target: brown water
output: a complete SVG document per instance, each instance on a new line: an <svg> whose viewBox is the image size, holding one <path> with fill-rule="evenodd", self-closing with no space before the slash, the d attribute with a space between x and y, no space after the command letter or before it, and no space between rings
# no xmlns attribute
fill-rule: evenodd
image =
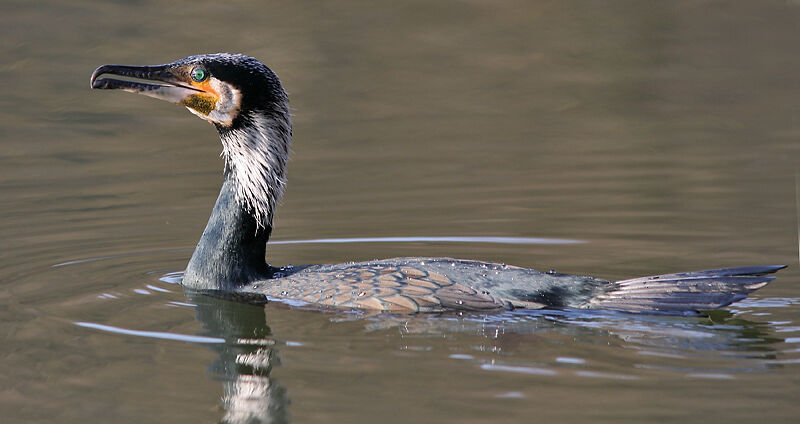
<svg viewBox="0 0 800 424"><path fill-rule="evenodd" d="M797 1L433 2L299 2L263 5L258 2L37 2L6 0L0 18L0 213L0 422L244 422L256 416L271 422L393 423L398 422L797 422L800 416L800 289L797 188L800 157L800 5ZM207 219L221 179L220 145L212 128L178 107L138 96L88 90L89 73L103 63L156 64L200 52L237 51L259 57L282 77L294 107L295 137L289 189L278 214L274 240L380 237L534 237L582 240L580 244L492 244L479 241L277 244L268 249L272 264L334 262L408 255L474 258L612 278L738 265L787 263L777 281L714 319L634 316L604 313L510 313L494 315L369 317L324 313L271 304L266 309L185 295L176 283Z"/></svg>

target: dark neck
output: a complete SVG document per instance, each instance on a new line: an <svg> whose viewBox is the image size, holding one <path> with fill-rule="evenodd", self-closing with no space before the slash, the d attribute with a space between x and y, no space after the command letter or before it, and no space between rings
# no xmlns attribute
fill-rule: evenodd
<svg viewBox="0 0 800 424"><path fill-rule="evenodd" d="M271 226L259 226L254 216L236 200L237 187L230 168L226 166L221 191L205 229L188 265L183 282L184 286L202 290L233 290L252 281L268 278L268 267L265 261L266 244L271 232Z"/></svg>

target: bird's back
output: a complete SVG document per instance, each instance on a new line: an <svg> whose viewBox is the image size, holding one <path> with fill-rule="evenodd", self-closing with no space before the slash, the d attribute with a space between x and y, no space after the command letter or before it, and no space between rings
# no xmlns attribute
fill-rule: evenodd
<svg viewBox="0 0 800 424"><path fill-rule="evenodd" d="M609 282L599 279L543 272L502 264L446 258L395 258L383 260L339 264L286 267L273 270L272 278L256 282L242 288L246 292L263 294L269 297L289 299L325 306L405 313L456 310L483 311L520 308L535 309L547 307L579 307Z"/></svg>
<svg viewBox="0 0 800 424"><path fill-rule="evenodd" d="M450 310L487 311L508 309L575 308L608 309L628 312L682 314L722 307L744 298L751 292L762 287L776 277L766 275L782 269L783 265L729 268L652 276L613 282L592 277L561 274L494 263L446 258L419 258L415 257L311 266L273 268L271 278L253 282L238 289L241 293L265 295L269 298L289 299L322 306L402 313L439 312Z"/></svg>

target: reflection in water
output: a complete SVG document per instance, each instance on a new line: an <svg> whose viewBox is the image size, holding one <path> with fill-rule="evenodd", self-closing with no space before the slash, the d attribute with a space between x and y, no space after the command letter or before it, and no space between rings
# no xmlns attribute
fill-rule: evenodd
<svg viewBox="0 0 800 424"><path fill-rule="evenodd" d="M270 377L272 366L280 362L274 347L275 342L271 337L271 331L267 324L263 305L242 303L186 291L187 295L196 306L196 317L204 326L206 336L224 338L226 343L208 345L219 355L208 368L209 372L223 382L223 394L221 405L225 412L222 423L288 423L288 399L286 389Z"/></svg>
<svg viewBox="0 0 800 424"><path fill-rule="evenodd" d="M716 311L707 317L675 317L656 315L639 315L601 311L557 310L534 311L520 310L491 315L428 316L400 317L377 316L366 318L368 331L382 331L396 327L405 335L447 335L453 333L468 333L481 335L486 341L479 350L503 353L502 359L489 362L467 355L455 355L450 358L468 360L485 370L558 376L571 375L582 377L636 379L640 377L586 370L587 360L592 368L603 367L591 358L559 357L546 364L521 362L515 353L544 339L554 340L567 335L572 341L583 344L614 344L636 353L633 362L624 364L621 370L633 373L648 369L670 371L691 377L706 376L728 376L741 373L764 372L786 353L780 350L786 339L775 336L781 329L769 323L754 322L725 311ZM619 364L607 364L619 370ZM581 370L573 370L577 364Z"/></svg>

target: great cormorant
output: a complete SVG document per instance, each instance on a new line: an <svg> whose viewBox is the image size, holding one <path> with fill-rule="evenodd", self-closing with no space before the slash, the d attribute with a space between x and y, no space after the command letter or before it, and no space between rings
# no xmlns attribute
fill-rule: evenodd
<svg viewBox="0 0 800 424"><path fill-rule="evenodd" d="M761 266L721 269L646 277L619 281L608 281L592 277L568 275L485 262L444 258L400 258L362 262L275 268L265 262L266 245L271 232L275 207L286 185L286 165L292 133L287 95L275 73L256 59L241 54L208 54L188 57L165 65L151 66L104 65L96 69L90 78L93 89L119 89L161 99L187 107L189 111L213 124L221 138L225 167L221 191L202 236L190 260L182 282L187 288L215 291L238 295L290 299L326 306L405 313L456 310L484 311L523 308L585 308L651 313L688 313L722 307L742 299L775 278L767 275L785 266ZM150 81L146 82L98 77L102 75L114 75Z"/></svg>

